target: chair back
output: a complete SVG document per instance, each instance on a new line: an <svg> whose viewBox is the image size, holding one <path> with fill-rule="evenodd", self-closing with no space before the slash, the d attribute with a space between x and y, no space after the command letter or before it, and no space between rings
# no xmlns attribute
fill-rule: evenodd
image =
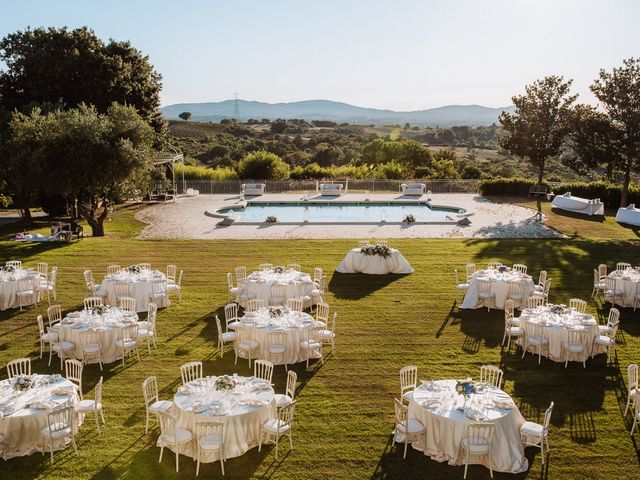
<svg viewBox="0 0 640 480"><path fill-rule="evenodd" d="M396 424L405 426L405 431L408 431L407 425L408 421L408 407L401 402L401 401L394 397L395 412L395 416Z"/></svg>
<svg viewBox="0 0 640 480"><path fill-rule="evenodd" d="M273 331L268 332L267 339L269 348L278 347L286 349L287 343L287 332L281 331L271 330Z"/></svg>
<svg viewBox="0 0 640 480"><path fill-rule="evenodd" d="M276 283L271 286L271 297L274 298L279 298L284 299L286 296L286 286L283 284Z"/></svg>
<svg viewBox="0 0 640 480"><path fill-rule="evenodd" d="M471 422L467 424L465 437L469 446L487 446L491 445L493 436L495 429L495 424L482 422Z"/></svg>
<svg viewBox="0 0 640 480"><path fill-rule="evenodd" d="M258 267L260 271L265 271L274 269L273 268L273 264L271 263L264 263L259 265Z"/></svg>
<svg viewBox="0 0 640 480"><path fill-rule="evenodd" d="M233 322L234 321L238 321L238 304L236 303L231 303L226 305L225 305L224 309L225 315L225 319L227 327L228 328L229 323Z"/></svg>
<svg viewBox="0 0 640 480"><path fill-rule="evenodd" d="M607 325L611 327L614 323L618 323L619 322L620 312L617 308L611 308L609 312Z"/></svg>
<svg viewBox="0 0 640 480"><path fill-rule="evenodd" d="M569 329L567 333L567 344L570 346L577 346L579 345L584 346L585 342L585 331L581 330Z"/></svg>
<svg viewBox="0 0 640 480"><path fill-rule="evenodd" d="M81 361L74 359L66 359L64 363L65 369L65 377L70 381L75 384L78 388L81 396L82 396L82 382L83 364Z"/></svg>
<svg viewBox="0 0 640 480"><path fill-rule="evenodd" d="M630 364L627 369L628 377L628 392L632 392L639 387L638 372L638 364Z"/></svg>
<svg viewBox="0 0 640 480"><path fill-rule="evenodd" d="M136 313L136 299L132 297L122 297L119 302L120 304L120 308L124 311L132 313Z"/></svg>
<svg viewBox="0 0 640 480"><path fill-rule="evenodd" d="M31 279L27 278L22 278L18 280L18 286L19 292L33 292L34 290L33 284Z"/></svg>
<svg viewBox="0 0 640 480"><path fill-rule="evenodd" d="M291 402L278 407L277 415L278 419L278 432L282 429L287 426L290 428L292 427L295 409L296 402L295 400Z"/></svg>
<svg viewBox="0 0 640 480"><path fill-rule="evenodd" d="M243 283L246 278L247 275L245 266L239 266L235 268L236 282L237 286L239 286Z"/></svg>
<svg viewBox="0 0 640 480"><path fill-rule="evenodd" d="M329 304L325 303L321 303L316 306L316 319L317 321L321 321L327 323L329 318L329 312L330 308Z"/></svg>
<svg viewBox="0 0 640 480"><path fill-rule="evenodd" d="M524 282L517 281L513 281L508 283L508 293L511 295L517 295L521 298L524 294Z"/></svg>
<svg viewBox="0 0 640 480"><path fill-rule="evenodd" d="M151 264L149 263L138 263L137 265L140 269L147 270L151 270Z"/></svg>
<svg viewBox="0 0 640 480"><path fill-rule="evenodd" d="M502 385L503 374L503 370L498 367L491 365L482 365L480 369L480 382L484 382L490 384L499 389L501 389Z"/></svg>
<svg viewBox="0 0 640 480"><path fill-rule="evenodd" d="M547 278L547 271L545 270L541 270L539 274L538 285L539 286L543 288Z"/></svg>
<svg viewBox="0 0 640 480"><path fill-rule="evenodd" d="M549 295L552 279L551 280L550 278L545 281L544 289L544 293L547 297Z"/></svg>
<svg viewBox="0 0 640 480"><path fill-rule="evenodd" d="M527 298L527 308L536 308L544 306L545 302L545 298L541 296L531 296Z"/></svg>
<svg viewBox="0 0 640 480"><path fill-rule="evenodd" d="M88 297L83 300L84 310L89 310L97 306L102 306L103 304L103 299L100 297Z"/></svg>
<svg viewBox="0 0 640 480"><path fill-rule="evenodd" d="M593 279L594 285L596 285L600 284L601 279L597 269L594 269L593 271L594 281Z"/></svg>
<svg viewBox="0 0 640 480"><path fill-rule="evenodd" d="M546 433L547 430L550 423L551 418L554 406L554 402L552 401L549 406L545 412L544 416L543 423L544 432Z"/></svg>
<svg viewBox="0 0 640 480"><path fill-rule="evenodd" d="M247 301L246 306L246 311L249 312L253 312L263 308L265 308L264 301L261 299L252 299Z"/></svg>
<svg viewBox="0 0 640 480"><path fill-rule="evenodd" d="M155 376L150 376L143 381L142 386L143 394L146 406L148 406L158 401L159 395L158 393L157 380Z"/></svg>
<svg viewBox="0 0 640 480"><path fill-rule="evenodd" d="M175 282L176 279L177 269L176 265L171 264L166 266L166 279Z"/></svg>
<svg viewBox="0 0 640 480"><path fill-rule="evenodd" d="M263 380L271 384L272 380L274 366L272 362L264 360L254 360L254 376L259 379Z"/></svg>
<svg viewBox="0 0 640 480"><path fill-rule="evenodd" d="M411 391L415 389L417 385L418 370L417 366L406 366L401 369L399 374L400 378L400 394L401 398L407 391Z"/></svg>
<svg viewBox="0 0 640 480"><path fill-rule="evenodd" d="M136 323L131 325L126 325L120 328L120 340L129 342L130 341L137 342L138 336L138 331L139 327Z"/></svg>
<svg viewBox="0 0 640 480"><path fill-rule="evenodd" d="M192 381L203 377L203 365L201 361L194 361L183 364L180 368L181 376L183 385Z"/></svg>
<svg viewBox="0 0 640 480"><path fill-rule="evenodd" d="M103 377L101 376L98 382L94 388L94 398L95 402L94 405L96 409L98 408L98 404L102 402Z"/></svg>
<svg viewBox="0 0 640 480"><path fill-rule="evenodd" d="M111 264L113 265L108 265L106 271L107 271L107 275L113 275L119 273L121 270L121 266L117 264Z"/></svg>
<svg viewBox="0 0 640 480"><path fill-rule="evenodd" d="M228 288L230 291L233 287L234 288L232 275L229 271L227 274L227 280Z"/></svg>
<svg viewBox="0 0 640 480"><path fill-rule="evenodd" d="M528 337L532 337L541 338L543 337L543 326L539 324L533 323L528 323L527 334Z"/></svg>
<svg viewBox="0 0 640 480"><path fill-rule="evenodd" d="M131 296L129 283L123 282L115 282L113 285L114 291L117 299L120 299L124 297L129 297ZM153 283L152 281L152 285L153 287Z"/></svg>
<svg viewBox="0 0 640 480"><path fill-rule="evenodd" d="M475 263L468 263L465 265L465 269L467 278L468 281L474 275L476 271L476 267Z"/></svg>
<svg viewBox="0 0 640 480"><path fill-rule="evenodd" d="M505 316L509 316L509 317L513 318L515 313L514 301L509 298L505 300L504 304L504 308Z"/></svg>
<svg viewBox="0 0 640 480"><path fill-rule="evenodd" d="M7 364L7 370L9 379L19 375L24 375L31 376L31 358L19 358L9 361Z"/></svg>
<svg viewBox="0 0 640 480"><path fill-rule="evenodd" d="M22 264L22 261L16 260L10 260L5 263L6 266L8 267L21 268Z"/></svg>
<svg viewBox="0 0 640 480"><path fill-rule="evenodd" d="M299 272L301 271L301 265L297 263L289 263L291 264L287 264L287 270L291 270Z"/></svg>
<svg viewBox="0 0 640 480"><path fill-rule="evenodd" d="M487 267L489 269L497 269L502 266L502 264L501 262L497 262L493 261L495 262L488 262Z"/></svg>
<svg viewBox="0 0 640 480"><path fill-rule="evenodd" d="M370 244L370 241L368 240L359 240L357 244L359 248L360 248L371 245Z"/></svg>
<svg viewBox="0 0 640 480"><path fill-rule="evenodd" d="M458 271L457 269L454 269L454 273L455 283L456 286L460 285L460 283Z"/></svg>
<svg viewBox="0 0 640 480"><path fill-rule="evenodd" d="M102 337L100 331L91 330L87 330L80 333L80 338L83 349L89 345L97 345L101 349L101 339Z"/></svg>
<svg viewBox="0 0 640 480"><path fill-rule="evenodd" d="M614 321L616 322L612 322L611 327L611 333L610 338L614 340L615 340L616 336L617 336L617 332L619 325L619 321Z"/></svg>
<svg viewBox="0 0 640 480"><path fill-rule="evenodd" d="M301 312L303 309L303 299L299 298L288 298L286 301L286 305L290 310L295 311Z"/></svg>
<svg viewBox="0 0 640 480"><path fill-rule="evenodd" d="M605 264L602 264L598 265L598 272L601 280L602 279L606 277L607 277L607 267Z"/></svg>
<svg viewBox="0 0 640 480"><path fill-rule="evenodd" d="M201 440L204 438L214 438L218 440L219 449L222 449L224 445L224 423L222 422L211 420L199 420L194 422L194 435L196 440L196 444L199 450L201 447Z"/></svg>
<svg viewBox="0 0 640 480"><path fill-rule="evenodd" d="M57 305L51 305L51 306L47 308L47 312L49 324L49 326L52 326L62 320L62 313L60 305L55 304Z"/></svg>
<svg viewBox="0 0 640 480"><path fill-rule="evenodd" d="M54 287L55 287L57 280L57 267L53 266L51 270L46 276L48 285Z"/></svg>
<svg viewBox="0 0 640 480"><path fill-rule="evenodd" d="M631 269L631 264L626 262L618 262L616 265L616 270L621 271Z"/></svg>
<svg viewBox="0 0 640 480"><path fill-rule="evenodd" d="M320 267L315 266L314 271L313 282L317 285L319 285L321 280L323 277L323 269Z"/></svg>
<svg viewBox="0 0 640 480"><path fill-rule="evenodd" d="M37 322L38 326L39 336L41 336L46 333L46 330L45 329L42 315L38 315L37 318Z"/></svg>
<svg viewBox="0 0 640 480"><path fill-rule="evenodd" d="M150 302L148 305L147 318L147 322L151 322L152 319L154 323L154 325L156 320L158 307L156 303Z"/></svg>
<svg viewBox="0 0 640 480"><path fill-rule="evenodd" d="M296 385L297 379L297 374L294 370L289 370L287 374L286 394L293 400L295 396ZM637 384L637 364L636 366L636 386Z"/></svg>
<svg viewBox="0 0 640 480"><path fill-rule="evenodd" d="M39 275L44 278L47 278L48 274L48 263L46 262L38 262L36 266L36 269Z"/></svg>
<svg viewBox="0 0 640 480"><path fill-rule="evenodd" d="M215 315L218 337L219 339L222 338L223 330L222 332L221 322L217 314Z"/></svg>
<svg viewBox="0 0 640 480"><path fill-rule="evenodd" d="M388 241L386 240L376 240L376 245L384 246L388 246Z"/></svg>
<svg viewBox="0 0 640 480"><path fill-rule="evenodd" d="M94 277L93 279L92 271L88 269L83 272L84 277L86 285L89 286L89 285L94 286L95 284Z"/></svg>
<svg viewBox="0 0 640 480"><path fill-rule="evenodd" d="M335 334L336 330L337 316L338 315L335 311L332 319L330 331Z"/></svg>
<svg viewBox="0 0 640 480"><path fill-rule="evenodd" d="M581 299L575 298L571 298L569 302L569 307L574 309L575 310L580 313L584 313L586 312L587 302Z"/></svg>
<svg viewBox="0 0 640 480"><path fill-rule="evenodd" d="M68 428L71 433L66 435L75 435L76 428L75 425L75 413L73 405L64 405L47 412L47 418L48 433L50 438L60 438L62 433Z"/></svg>
<svg viewBox="0 0 640 480"><path fill-rule="evenodd" d="M152 296L155 298L159 297L166 296L166 291L167 285L166 280L158 279L160 280L152 280L151 282Z"/></svg>
<svg viewBox="0 0 640 480"><path fill-rule="evenodd" d="M167 443L171 444L175 444L176 417L169 412L160 410L158 413L158 418L160 426L161 435Z"/></svg>
<svg viewBox="0 0 640 480"><path fill-rule="evenodd" d="M477 284L478 293L479 292L490 292L491 290L491 281L488 279L478 279Z"/></svg>
<svg viewBox="0 0 640 480"><path fill-rule="evenodd" d="M512 270L519 273L526 274L528 269L527 265L521 264L515 264L512 266Z"/></svg>

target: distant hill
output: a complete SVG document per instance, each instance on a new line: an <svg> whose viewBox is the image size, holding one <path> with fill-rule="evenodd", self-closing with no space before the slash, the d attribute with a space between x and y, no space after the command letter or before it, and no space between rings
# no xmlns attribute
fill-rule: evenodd
<svg viewBox="0 0 640 480"><path fill-rule="evenodd" d="M340 102L325 100L312 100L275 104L253 101L239 100L239 121L244 122L251 118L256 120L281 118L285 119L324 120L361 124L387 125L408 123L419 126L441 127L459 125L480 126L495 123L503 110L511 111L514 107L493 108L476 105L452 105L418 111L402 112L389 110L359 107ZM234 109L234 100L226 100L221 102L173 104L159 109L166 119L177 119L179 114L185 111L191 112L193 121L219 121L226 118L232 118Z"/></svg>

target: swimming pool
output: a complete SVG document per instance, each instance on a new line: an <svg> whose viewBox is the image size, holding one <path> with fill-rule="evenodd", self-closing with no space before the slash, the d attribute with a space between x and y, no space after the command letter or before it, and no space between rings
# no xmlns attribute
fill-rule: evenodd
<svg viewBox="0 0 640 480"><path fill-rule="evenodd" d="M319 202L261 202L259 203L249 203L243 207L236 207L221 209L216 213L236 216L236 222L251 223L262 223L270 216L276 216L278 223L300 223L306 221L312 223L377 223L382 221L394 223L401 223L407 215L413 215L417 223L453 223L461 219L456 216L465 210L454 207L432 206L425 202L357 202L353 203Z"/></svg>

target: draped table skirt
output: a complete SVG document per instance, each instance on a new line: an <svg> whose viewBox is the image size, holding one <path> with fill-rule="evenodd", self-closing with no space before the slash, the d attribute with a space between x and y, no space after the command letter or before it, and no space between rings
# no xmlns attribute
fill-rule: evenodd
<svg viewBox="0 0 640 480"><path fill-rule="evenodd" d="M382 275L391 273L398 274L409 274L414 272L412 267L397 249L391 249L391 255L387 258L377 255L366 255L362 253L360 248L353 248L345 257L335 270L340 273L354 273L375 274Z"/></svg>

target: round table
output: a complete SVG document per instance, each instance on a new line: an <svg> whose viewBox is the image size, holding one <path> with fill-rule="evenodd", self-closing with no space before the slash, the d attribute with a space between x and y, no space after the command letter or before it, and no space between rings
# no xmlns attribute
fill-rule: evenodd
<svg viewBox="0 0 640 480"><path fill-rule="evenodd" d="M122 327L136 323L138 319L138 314L124 311L116 307L110 307L107 312L102 314L93 314L91 310L84 310L70 313L59 323L54 326L58 330L61 340L71 342L76 346L75 355L76 359L82 359L81 347L82 343L82 333L91 330L99 332L101 347L101 358L103 363L111 363L122 359L122 352L121 347L117 347L115 343L119 337ZM98 358L90 358L87 363L98 363Z"/></svg>
<svg viewBox="0 0 640 480"><path fill-rule="evenodd" d="M101 287L108 293L107 302L109 305L116 306L118 305L115 287L115 283L126 283L129 287L129 296L136 299L136 312L146 312L149 304L152 291L152 281L164 280L164 289L166 292L166 277L162 272L155 270L148 270L144 269L138 272L132 272L124 269L115 274L105 276ZM159 308L169 307L170 303L168 295L166 295L156 302Z"/></svg>
<svg viewBox="0 0 640 480"><path fill-rule="evenodd" d="M571 352L569 356L569 361L583 361L583 357L591 355L593 346L593 340L599 333L597 321L592 315L579 313L573 309L566 308L560 313L553 313L551 307L545 306L531 309L523 309L520 318L520 325L527 335L531 332L531 325L542 325L544 337L548 338L549 342L547 352L543 348L542 355L556 362L565 362L565 354L563 345L568 339L569 330L576 330L584 332L585 353Z"/></svg>
<svg viewBox="0 0 640 480"><path fill-rule="evenodd" d="M526 305L527 298L534 292L534 283L531 276L510 270L501 271L496 269L477 270L469 282L469 287L460 308L469 309L481 308L484 305L478 295L478 279L490 280L491 284L491 290L495 295L495 308L500 309L504 309L504 305L509 291L509 283L514 282L520 282L524 284L523 297L521 301L521 305Z"/></svg>
<svg viewBox="0 0 640 480"><path fill-rule="evenodd" d="M47 413L49 409L61 406L68 402L75 405L79 399L74 384L58 375L45 375L33 374L32 379L34 387L22 392L15 392L12 387L10 379L0 382L0 409L3 413L3 418L0 422L0 434L5 436L4 450L7 458L24 456L43 451L45 444L41 431L47 424ZM56 445L54 441L54 449L58 450L64 448L65 444L61 439Z"/></svg>
<svg viewBox="0 0 640 480"><path fill-rule="evenodd" d="M528 467L528 462L524 455L524 449L520 436L520 427L524 424L525 420L509 395L494 387L477 384L478 393L472 394L463 409L464 398L455 392L456 380L441 380L433 382L427 382L415 389L409 404L409 417L419 420L426 428L426 448L423 439L415 442L411 445L437 461L446 461L451 465L464 465L465 456L460 446L466 432L466 425L472 421L482 421L495 424L495 429L491 449L492 467L494 471L514 473L525 472ZM487 457L481 457L483 461L487 461Z"/></svg>
<svg viewBox="0 0 640 480"><path fill-rule="evenodd" d="M315 321L312 316L304 312L292 311L285 307L277 308L264 308L254 312L246 312L241 319L241 324L251 332L251 338L259 343L258 353L251 358L268 360L277 365L286 364L292 364L305 361L309 358L319 358L318 353L314 351L311 357L309 357L309 350L300 349L300 341L306 340L306 329L314 327L320 327L324 325ZM273 331L281 331L286 333L285 355L271 356L268 351L269 343L269 333Z"/></svg>
<svg viewBox="0 0 640 480"><path fill-rule="evenodd" d="M640 271L633 269L629 269L627 270L616 270L610 273L608 277L615 279L616 285L616 289L623 290L622 301L622 307L634 307L635 297L637 293L640 293L638 289L640 284ZM616 303L620 304L617 300Z"/></svg>
<svg viewBox="0 0 640 480"><path fill-rule="evenodd" d="M285 285L285 298L297 298L305 296L309 296L311 291L314 287L311 277L306 273L293 270L285 270L281 272L272 270L255 271L246 277L244 284L245 291L255 295L254 298L263 300L265 305L269 305L272 294L271 289L274 284L281 284ZM241 297L239 304L244 307L246 304L246 297Z"/></svg>
<svg viewBox="0 0 640 480"><path fill-rule="evenodd" d="M258 445L260 428L263 422L276 415L275 393L271 385L253 377L242 377L233 375L236 386L231 390L216 390L215 383L217 377L208 377L190 382L180 387L174 398L173 412L177 418L177 427L192 430L196 421L214 420L224 423L224 446L226 459L240 456ZM180 447L180 453L195 458L195 443ZM204 463L217 461L219 455L215 452L209 452Z"/></svg>
<svg viewBox="0 0 640 480"><path fill-rule="evenodd" d="M34 289L39 285L41 278L36 270L30 269L17 268L7 271L5 266L0 271L0 310L5 310L15 308L19 308L19 304L17 294L19 290L19 281L23 279L29 280L30 284L34 291L34 295L32 299L23 299L23 306L31 305L35 303L36 294Z"/></svg>
<svg viewBox="0 0 640 480"><path fill-rule="evenodd" d="M397 249L391 248L391 255L387 257L376 255L367 255L361 252L361 248L355 248L348 252L348 253L336 269L337 272L342 273L386 274L392 273L397 274L409 274L414 272L412 267Z"/></svg>

